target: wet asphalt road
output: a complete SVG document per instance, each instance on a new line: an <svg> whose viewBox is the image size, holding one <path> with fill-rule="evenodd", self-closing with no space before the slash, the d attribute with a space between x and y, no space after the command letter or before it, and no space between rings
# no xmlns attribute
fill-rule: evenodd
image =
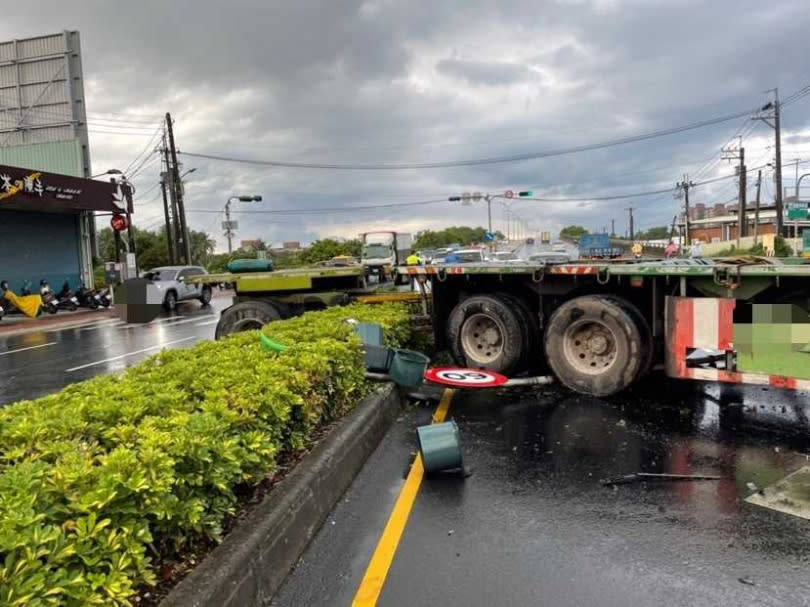
<svg viewBox="0 0 810 607"><path fill-rule="evenodd" d="M560 390L456 393L449 414L460 426L466 465L474 472L465 480L452 477L426 479L422 484L378 603L385 606L618 605L807 605L809 601L810 522L744 503L750 481L762 488L809 462L808 393L668 381L658 376L624 396L607 401L585 398ZM407 463L416 450L415 427L428 422L435 404L411 406L395 424L332 514L274 600L274 606L350 605L402 484ZM641 471L720 475L724 480L602 486L598 480Z"/></svg>
<svg viewBox="0 0 810 607"><path fill-rule="evenodd" d="M24 399L29 399L52 393L68 384L97 375L117 372L157 352L162 348L187 347L201 340L213 339L215 327L221 309L228 306L231 300L227 295L213 298L210 306L202 308L198 301L182 302L173 314L163 313L158 319L146 325L129 325L120 320L108 318L88 319L86 324L60 329L55 327L8 336L0 336L0 406Z"/></svg>

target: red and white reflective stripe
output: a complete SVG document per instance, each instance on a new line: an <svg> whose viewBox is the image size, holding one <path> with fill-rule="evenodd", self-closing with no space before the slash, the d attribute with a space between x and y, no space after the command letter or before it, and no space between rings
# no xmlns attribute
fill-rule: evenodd
<svg viewBox="0 0 810 607"><path fill-rule="evenodd" d="M552 274L581 275L598 274L598 268L594 266L568 265L561 265L559 266L552 266L547 271Z"/></svg>
<svg viewBox="0 0 810 607"><path fill-rule="evenodd" d="M731 372L715 369L695 368L687 369L687 377L692 379L710 381L717 381L727 383L735 383L766 386L777 388L797 390L810 390L810 380L800 379L783 376L762 374L746 372Z"/></svg>
<svg viewBox="0 0 810 607"><path fill-rule="evenodd" d="M692 334L690 347L707 349L728 350L733 348L733 312L736 300L725 298L690 298L686 304L692 306Z"/></svg>

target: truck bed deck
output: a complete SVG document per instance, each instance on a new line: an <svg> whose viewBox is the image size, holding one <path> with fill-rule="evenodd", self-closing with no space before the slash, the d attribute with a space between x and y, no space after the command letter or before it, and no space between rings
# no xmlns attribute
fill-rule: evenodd
<svg viewBox="0 0 810 607"><path fill-rule="evenodd" d="M518 263L491 262L399 267L398 272L414 275L422 274L439 276L463 274L538 275L548 274L552 275L649 276L701 276L712 277L720 273L730 273L740 276L793 276L810 277L810 260L802 258L739 257L735 258L709 258L658 260L646 259L600 260L580 260L567 263L547 265L528 262Z"/></svg>
<svg viewBox="0 0 810 607"><path fill-rule="evenodd" d="M328 289L337 289L342 290L363 289L364 269L358 265L342 267L310 267L260 272L232 273L228 272L191 277L188 281L197 284L209 284L230 283L235 284L237 292L244 293L284 291L298 291Z"/></svg>

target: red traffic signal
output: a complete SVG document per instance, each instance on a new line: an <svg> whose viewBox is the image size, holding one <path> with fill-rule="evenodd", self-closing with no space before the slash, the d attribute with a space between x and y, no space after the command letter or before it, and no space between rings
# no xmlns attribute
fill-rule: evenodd
<svg viewBox="0 0 810 607"><path fill-rule="evenodd" d="M128 221L125 215L119 214L114 214L110 221L110 225L113 230L117 232L121 232L127 229L128 225Z"/></svg>
<svg viewBox="0 0 810 607"><path fill-rule="evenodd" d="M514 192L511 190L506 190L504 194L505 198L510 199L512 199L514 196Z"/></svg>

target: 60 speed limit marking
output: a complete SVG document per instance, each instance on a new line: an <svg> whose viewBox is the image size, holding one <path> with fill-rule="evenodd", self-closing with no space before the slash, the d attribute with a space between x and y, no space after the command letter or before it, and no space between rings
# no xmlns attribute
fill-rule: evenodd
<svg viewBox="0 0 810 607"><path fill-rule="evenodd" d="M424 376L427 381L434 383L456 387L467 388L488 388L497 387L503 385L508 381L507 377L491 371L465 368L449 367L435 367L427 370Z"/></svg>

